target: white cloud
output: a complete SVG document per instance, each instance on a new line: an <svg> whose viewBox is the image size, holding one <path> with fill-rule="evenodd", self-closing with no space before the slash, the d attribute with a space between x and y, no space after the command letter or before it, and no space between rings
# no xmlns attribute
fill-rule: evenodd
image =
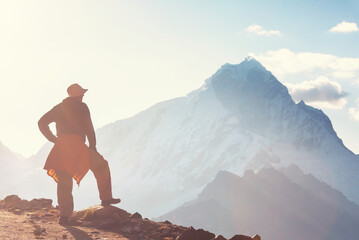
<svg viewBox="0 0 359 240"><path fill-rule="evenodd" d="M336 78L343 79L347 79L354 78L356 75L354 71L334 71L331 75Z"/></svg>
<svg viewBox="0 0 359 240"><path fill-rule="evenodd" d="M276 30L264 30L262 26L255 24L253 24L248 27L247 27L246 31L252 33L257 34L255 35L270 36L278 36L282 35L280 31Z"/></svg>
<svg viewBox="0 0 359 240"><path fill-rule="evenodd" d="M359 120L359 109L353 108L349 108L349 113L353 119L357 120L358 122Z"/></svg>
<svg viewBox="0 0 359 240"><path fill-rule="evenodd" d="M352 23L344 21L335 26L328 31L333 32L337 32L346 33L359 31L359 29L356 23Z"/></svg>
<svg viewBox="0 0 359 240"><path fill-rule="evenodd" d="M359 98L357 98L356 103L357 103L357 107L355 108L349 108L349 110L348 110L350 115L351 115L352 118L358 121L359 121Z"/></svg>
<svg viewBox="0 0 359 240"><path fill-rule="evenodd" d="M312 81L305 81L301 83L297 84L286 84L290 93L295 101L303 100L306 102L318 107L325 108L334 108L338 109L342 108L346 105L347 101L346 99L347 93L342 91L340 84L336 82L329 80L326 76L322 76Z"/></svg>
<svg viewBox="0 0 359 240"><path fill-rule="evenodd" d="M281 77L289 74L304 73L312 73L318 71L325 71L326 75L332 77L340 79L349 79L359 75L359 58L341 58L334 55L309 52L293 52L288 49L280 49L275 51L269 51L265 54L258 55L252 54L248 54L254 57L276 76Z"/></svg>

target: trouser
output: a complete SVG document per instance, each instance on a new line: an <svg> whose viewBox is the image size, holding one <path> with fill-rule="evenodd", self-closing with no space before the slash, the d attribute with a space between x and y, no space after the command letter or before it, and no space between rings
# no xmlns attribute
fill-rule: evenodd
<svg viewBox="0 0 359 240"><path fill-rule="evenodd" d="M99 192L99 196L101 200L107 200L112 199L112 192L110 171L109 169L108 162L102 158L94 156L93 154L90 154L90 169L93 173L96 179ZM65 172L57 172L58 180L57 191L58 203L60 212L60 216L65 216L69 217L72 213L74 208L73 198L72 194L73 184L72 176Z"/></svg>

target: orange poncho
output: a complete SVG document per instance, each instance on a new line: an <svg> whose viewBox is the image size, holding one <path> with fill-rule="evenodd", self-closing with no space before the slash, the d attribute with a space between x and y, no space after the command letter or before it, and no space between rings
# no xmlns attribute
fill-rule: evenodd
<svg viewBox="0 0 359 240"><path fill-rule="evenodd" d="M44 168L51 177L58 183L58 179L57 172L65 172L72 176L76 181L78 185L89 170L89 150L87 146L83 141L83 139L81 136L73 134L66 134L58 137L46 161Z"/></svg>

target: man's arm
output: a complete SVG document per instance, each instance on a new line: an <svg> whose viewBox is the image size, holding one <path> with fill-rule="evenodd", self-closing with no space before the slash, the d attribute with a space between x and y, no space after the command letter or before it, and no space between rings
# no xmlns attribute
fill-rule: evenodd
<svg viewBox="0 0 359 240"><path fill-rule="evenodd" d="M86 118L85 122L86 126L86 133L89 144L89 148L96 150L96 138L94 129L90 114L90 112L86 104Z"/></svg>
<svg viewBox="0 0 359 240"><path fill-rule="evenodd" d="M38 125L41 132L49 141L55 143L55 142L57 138L51 131L49 127L49 124L53 122L55 122L55 117L54 108L42 116L38 122Z"/></svg>

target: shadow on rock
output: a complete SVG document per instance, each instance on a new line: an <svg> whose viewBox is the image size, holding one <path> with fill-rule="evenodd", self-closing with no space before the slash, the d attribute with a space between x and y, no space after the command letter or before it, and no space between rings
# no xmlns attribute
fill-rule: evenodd
<svg viewBox="0 0 359 240"><path fill-rule="evenodd" d="M80 229L79 229L75 227L69 226L67 226L65 227L76 240L93 240L93 238L92 238L85 232Z"/></svg>

